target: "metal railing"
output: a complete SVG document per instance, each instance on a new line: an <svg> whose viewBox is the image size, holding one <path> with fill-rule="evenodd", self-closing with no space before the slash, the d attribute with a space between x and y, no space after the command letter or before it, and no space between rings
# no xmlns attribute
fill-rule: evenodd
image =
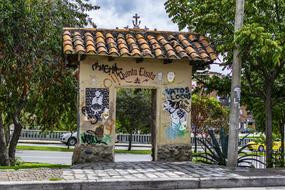
<svg viewBox="0 0 285 190"><path fill-rule="evenodd" d="M255 139L249 138L242 138L244 139L240 140L240 145L241 147L246 145L250 142L254 140Z"/></svg>
<svg viewBox="0 0 285 190"><path fill-rule="evenodd" d="M132 137L132 143L145 144L151 144L151 134L133 134ZM123 134L119 133L118 135L117 133L117 141L120 143L128 143L129 141L129 136L130 138L129 134Z"/></svg>
<svg viewBox="0 0 285 190"><path fill-rule="evenodd" d="M51 132L38 130L22 130L21 132L20 139L23 140L37 140L54 141L58 141L60 140L60 136L65 133L70 133L67 131L55 131ZM150 144L151 142L151 135L149 134L133 134L132 137L132 141L133 143L144 144ZM119 133L121 134L117 134L117 139L119 143L128 143L129 141L129 134L123 134Z"/></svg>
<svg viewBox="0 0 285 190"><path fill-rule="evenodd" d="M251 165L250 163L251 167L258 168L266 168L266 163L265 154L264 152L254 151L250 151L247 153L252 155L247 157L251 159L253 159L248 162L251 163Z"/></svg>
<svg viewBox="0 0 285 190"><path fill-rule="evenodd" d="M60 136L65 133L68 133L68 131L46 131L42 132L41 130L29 130L23 129L25 130L22 130L20 138L22 140L39 140L54 141L58 141L60 140ZM151 134L133 134L132 137L132 141L133 143L144 144L151 144ZM120 143L128 143L129 141L129 134L124 134L121 133L117 134L117 141ZM253 139L249 138L245 138L241 141L241 145L239 146L243 146L245 145ZM191 142L193 146L194 144L194 137L191 137ZM197 143L199 147L200 146L203 145L197 139Z"/></svg>
<svg viewBox="0 0 285 190"><path fill-rule="evenodd" d="M66 131L53 131L51 132L47 131L35 130L22 130L21 133L20 139L23 140L43 140L52 141L56 141L60 140L60 136L65 133L69 133Z"/></svg>
<svg viewBox="0 0 285 190"><path fill-rule="evenodd" d="M247 145L247 143L248 143L254 140L255 139L249 138L243 138L245 139L240 139L240 144L239 146L241 147ZM198 146L202 146L203 145L200 140L204 140L200 137L197 137L197 144ZM194 145L194 137L191 137L191 141L193 147ZM217 138L218 142L220 142L219 139L220 138ZM208 138L209 141L212 141L210 140L212 139Z"/></svg>
<svg viewBox="0 0 285 190"><path fill-rule="evenodd" d="M249 151L248 153L252 155L248 157L254 159L250 161L252 166L255 168L266 168L266 155L264 151L260 152L261 151ZM273 168L276 168L281 167L281 153L278 151L273 151L272 158L273 164ZM256 161L257 160L259 161Z"/></svg>

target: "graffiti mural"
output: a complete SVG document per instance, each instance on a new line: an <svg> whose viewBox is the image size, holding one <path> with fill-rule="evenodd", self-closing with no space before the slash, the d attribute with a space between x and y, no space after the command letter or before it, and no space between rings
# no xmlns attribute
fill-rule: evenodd
<svg viewBox="0 0 285 190"><path fill-rule="evenodd" d="M109 90L105 88L86 88L85 102L85 106L83 107L82 108L82 114L86 116L88 120L94 121L93 122L92 124L96 124L98 121L102 120L102 115L110 114L109 113Z"/></svg>
<svg viewBox="0 0 285 190"><path fill-rule="evenodd" d="M187 132L187 121L188 113L190 112L191 92L189 87L184 87L186 88L171 88L165 89L164 93L166 97L166 99L163 105L163 109L169 113L170 115L171 121L169 126L167 127L166 132L168 138L173 139L174 139L180 136L184 136Z"/></svg>
<svg viewBox="0 0 285 190"><path fill-rule="evenodd" d="M98 70L96 71L101 71L108 74L116 74L120 73L123 69L116 66L118 65L116 63L112 65L104 64L100 64L97 62L93 64L92 65L92 69L93 71Z"/></svg>
<svg viewBox="0 0 285 190"><path fill-rule="evenodd" d="M111 135L107 134L109 135L104 134L104 127L105 126L101 125L94 130L96 131L90 130L88 130L82 134L81 135L81 139L83 143L90 144L109 144L112 140Z"/></svg>
<svg viewBox="0 0 285 190"><path fill-rule="evenodd" d="M109 78L106 78L103 83L105 87L109 87L111 86L110 82L120 85L122 85L120 83L121 81L125 81L127 83L141 84L142 83L147 82L150 80L154 80L156 77L156 73L147 71L144 67L137 68L133 68L128 70L123 70L123 68L118 67L116 63L112 65L104 64L100 64L97 62L93 64L92 65L92 70L95 71L100 71L105 73L109 75Z"/></svg>

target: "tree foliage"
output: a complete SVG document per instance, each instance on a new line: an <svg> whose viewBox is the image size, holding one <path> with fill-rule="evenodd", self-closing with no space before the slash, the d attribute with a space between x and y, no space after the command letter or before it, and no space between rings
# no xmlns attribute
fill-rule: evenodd
<svg viewBox="0 0 285 190"><path fill-rule="evenodd" d="M211 76L210 73L206 72L202 74L200 73L194 73L193 76L193 80L197 81L197 86L194 90L193 93L200 93L208 95L213 92L216 92L218 96L225 99L229 99L230 97L231 82L231 78L229 75L225 76L226 75L217 76L215 75Z"/></svg>
<svg viewBox="0 0 285 190"><path fill-rule="evenodd" d="M217 131L221 129L228 131L228 122L229 110L221 105L221 103L213 97L203 96L198 95L194 94L192 97L191 112L192 129L194 136L194 142L195 152L197 152L197 135L201 135L205 138L208 134L208 130L211 129Z"/></svg>
<svg viewBox="0 0 285 190"><path fill-rule="evenodd" d="M277 93L281 84L284 79L284 67L285 61L284 52L285 42L284 44L285 26L285 2L282 0L253 0L245 1L245 10L244 27L238 33L234 34L234 21L235 1L229 1L223 0L219 1L183 0L168 0L165 4L166 10L174 22L178 23L180 29L187 27L192 31L207 35L216 47L218 53L222 54L225 65L232 65L233 44L236 43L241 47L241 51L243 63L242 68L242 76L246 83L250 93L250 98L258 99L263 104L264 110L264 123L266 134L266 143L267 147L266 152L267 166L272 168L272 112L274 101L285 96L281 93ZM236 41L234 41L234 35L236 35Z"/></svg>
<svg viewBox="0 0 285 190"><path fill-rule="evenodd" d="M27 123L22 122L30 119L22 119L28 116L36 118L38 123L50 129L67 119L74 123L74 115L76 99L76 82L72 75L72 71L65 68L62 55L62 37L63 27L68 26L76 27L88 25L88 23L93 24L89 18L86 12L98 8L85 1L79 0L72 1L64 0L57 0L53 1L43 0L4 0L0 2L0 44L1 48L0 71L0 155L0 165L7 165L15 163L15 150L22 127ZM14 124L14 132L11 138L4 138L3 133L9 134L9 128L10 124Z"/></svg>
<svg viewBox="0 0 285 190"><path fill-rule="evenodd" d="M116 115L117 121L116 126L117 124L117 131L130 134L130 138L129 151L131 148L131 142L132 134L136 132L149 133L151 132L151 117L152 113L151 102L151 90L143 89L120 89L117 94Z"/></svg>
<svg viewBox="0 0 285 190"><path fill-rule="evenodd" d="M220 102L214 97L200 96L194 94L192 97L191 111L192 117L192 123L202 132L203 132L207 131L209 127L214 129L225 128L223 129L228 129L228 120L229 112L228 108L222 106Z"/></svg>

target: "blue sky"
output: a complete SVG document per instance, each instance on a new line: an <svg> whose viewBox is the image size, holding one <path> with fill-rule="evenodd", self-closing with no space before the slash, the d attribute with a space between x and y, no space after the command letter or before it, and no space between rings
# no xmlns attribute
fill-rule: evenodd
<svg viewBox="0 0 285 190"><path fill-rule="evenodd" d="M96 24L98 28L114 29L117 27L122 28L128 26L132 28L133 26L132 21L134 13L138 13L140 17L141 23L140 27L143 28L146 26L152 30L156 28L158 30L174 31L178 31L178 26L171 21L168 17L165 10L164 5L165 0L91 0L92 3L100 6L100 9L95 11L90 12L90 16ZM229 71L224 71L217 65L212 65L211 67L213 71L217 72L221 72L225 74L229 73Z"/></svg>
<svg viewBox="0 0 285 190"><path fill-rule="evenodd" d="M126 26L133 27L132 20L132 16L136 13L140 14L141 23L140 27L144 28L146 25L150 29L156 28L159 30L164 30L177 31L178 29L177 25L171 22L166 13L164 8L164 4L165 0L92 0L95 4L100 6L100 9L92 12L91 16L97 25L98 28L115 28L117 27L122 28Z"/></svg>

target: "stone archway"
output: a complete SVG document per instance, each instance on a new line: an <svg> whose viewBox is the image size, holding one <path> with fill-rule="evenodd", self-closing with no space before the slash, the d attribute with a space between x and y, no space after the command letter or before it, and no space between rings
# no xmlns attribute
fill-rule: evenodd
<svg viewBox="0 0 285 190"><path fill-rule="evenodd" d="M204 37L196 34L152 31L148 31L139 29L130 30L102 30L80 29L66 29L64 33L64 52L67 60L71 65L74 60L79 66L79 143L75 148L73 159L73 164L89 162L114 161L114 152L115 132L114 128L116 119L115 112L116 100L115 89L119 87L130 88L140 88L144 87L149 88L156 89L155 100L156 111L155 114L156 119L155 122L156 129L154 138L155 144L155 160L178 161L191 160L191 146L190 141L191 117L190 110L191 104L192 72L192 68L201 68L209 64L216 58L213 50Z"/></svg>
<svg viewBox="0 0 285 190"><path fill-rule="evenodd" d="M128 156L120 154L115 154L115 161L125 161L129 160L134 161L155 161L156 149L157 120L156 116L157 108L156 101L157 89L141 86L139 87L131 87L133 88L120 87L116 88L116 103L115 101L116 124L120 121L119 128L116 125L116 135L119 142L127 143L123 147L120 143L116 145L122 150L128 150L131 146L131 150L151 150L151 154L133 155L128 154L128 152L123 152L129 155ZM124 119L126 113L128 118L127 120L130 125L126 127L123 126L126 121ZM129 103L128 107L125 105ZM133 107L133 110L129 109Z"/></svg>

